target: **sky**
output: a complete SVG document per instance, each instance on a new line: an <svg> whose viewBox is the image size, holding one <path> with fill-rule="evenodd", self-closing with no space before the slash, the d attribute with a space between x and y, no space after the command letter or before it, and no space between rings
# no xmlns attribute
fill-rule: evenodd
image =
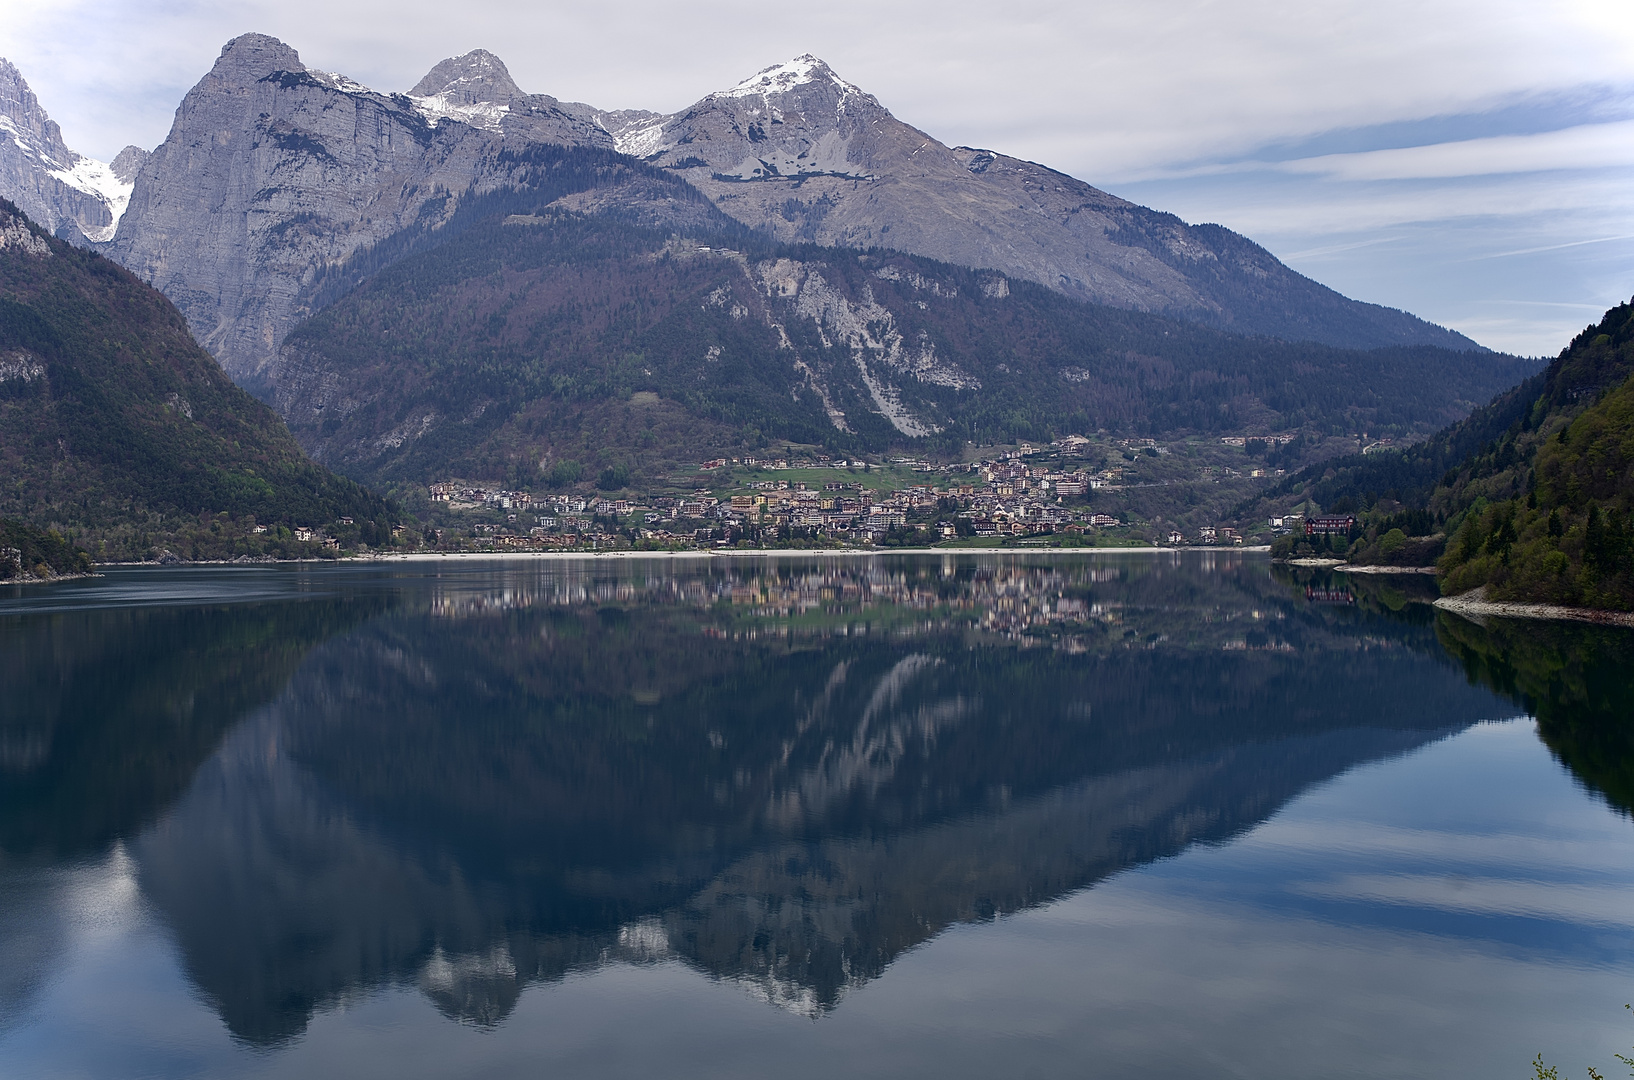
<svg viewBox="0 0 1634 1080"><path fill-rule="evenodd" d="M1634 296L1634 10L1627 0L1010 0L842 0L778 6L735 0L601 0L463 0L6 0L0 53L18 66L74 150L107 161L129 142L151 149L164 139L182 94L208 70L226 40L248 30L271 34L295 46L308 66L343 73L381 91L406 91L438 60L482 47L502 56L522 89L609 108L679 109L772 64L812 51L903 119L950 145L977 145L1043 163L1121 196L1195 222L1218 222L1258 241L1293 268L1354 298L1402 308L1510 353L1553 356L1607 308Z"/></svg>

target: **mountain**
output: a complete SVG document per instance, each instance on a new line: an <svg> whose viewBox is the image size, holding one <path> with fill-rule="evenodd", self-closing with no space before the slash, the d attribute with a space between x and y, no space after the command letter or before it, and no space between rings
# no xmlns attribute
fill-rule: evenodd
<svg viewBox="0 0 1634 1080"><path fill-rule="evenodd" d="M0 195L15 202L23 212L55 234L78 242L111 240L129 199L136 171L147 154L136 146L127 146L110 165L78 154L67 148L57 124L51 120L16 67L0 57Z"/></svg>
<svg viewBox="0 0 1634 1080"><path fill-rule="evenodd" d="M611 138L581 109L564 108L550 98L521 95L496 59L480 53L438 65L409 95L380 95L340 75L307 70L294 50L273 38L251 33L229 41L211 71L185 96L168 137L142 165L110 255L175 301L201 342L241 385L261 385L283 335L312 308L303 290L318 273L415 222L445 217L465 192L503 186L510 180L496 158L511 143L543 142L611 148Z"/></svg>
<svg viewBox="0 0 1634 1080"><path fill-rule="evenodd" d="M51 237L9 203L0 199L0 514L40 526L72 527L98 560L150 556L160 545L179 545L195 556L307 551L313 544L286 543L289 532L252 533L252 526L325 526L348 516L361 538L377 544L389 539L390 513L382 499L308 461L273 411L237 388L192 338L179 312L161 294L109 260Z"/></svg>
<svg viewBox="0 0 1634 1080"><path fill-rule="evenodd" d="M1257 244L1219 225L1189 226L1176 217L1130 203L1052 169L987 150L947 146L892 116L877 99L840 77L820 59L807 55L773 67L670 116L634 111L599 114L619 150L684 176L731 216L782 240L861 248L891 248L973 268L991 268L1089 302L1164 314L1240 332L1353 347L1424 344L1464 350L1480 347L1465 337L1399 311L1354 301L1290 270Z"/></svg>
<svg viewBox="0 0 1634 1080"><path fill-rule="evenodd" d="M906 446L955 455L967 441L1037 439L1099 429L1132 434L1292 429L1429 431L1468 411L1466 396L1484 396L1528 373L1529 362L1489 354L1416 347L1361 351L1240 336L1159 317L1076 301L1029 282L895 253L774 244L716 214L715 230L680 237L619 214L618 191L676 182L659 171L630 164L607 188L515 190L470 198L442 228L410 230L387 246L404 254L287 335L276 370L274 402L313 457L367 482L434 480L451 475L513 478L525 485L562 462L631 468L650 477L681 463L790 440L845 452ZM592 151L543 147L516 154L509 167L548 178L589 172L573 162Z"/></svg>
<svg viewBox="0 0 1634 1080"><path fill-rule="evenodd" d="M273 38L249 33L229 41L211 71L184 97L167 139L140 166L108 254L166 293L184 312L196 335L238 383L268 394L284 335L335 295L313 283L352 256L417 223L445 222L465 197L516 185L503 157L540 144L612 150L638 157L692 187L730 217L785 242L901 250L1046 285L1076 299L1168 315L1239 332L1363 347L1418 343L1476 350L1474 342L1401 313L1351 301L1290 271L1248 240L1215 226L1190 226L1036 165L989 152L947 147L895 119L875 100L810 57L768 71L671 117L640 111L608 112L521 91L497 56L480 50L438 63L408 94L379 94L343 76L306 69L295 50ZM648 216L662 217L669 191L660 187L624 199L649 202Z"/></svg>

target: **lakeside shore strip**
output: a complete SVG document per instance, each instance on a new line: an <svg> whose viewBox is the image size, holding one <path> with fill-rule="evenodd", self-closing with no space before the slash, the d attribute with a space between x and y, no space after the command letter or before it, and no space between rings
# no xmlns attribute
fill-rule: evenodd
<svg viewBox="0 0 1634 1080"><path fill-rule="evenodd" d="M1085 556L1178 555L1190 552L1268 554L1268 545L1216 549L1159 547L995 548L867 548L663 550L470 552L373 553L335 559L271 560L248 563L228 561L193 561L180 566L241 567L286 565L401 564L429 563L636 561L640 560L695 561L734 559L874 558L884 556L1079 557ZM1486 600L1484 587L1455 597L1441 597L1429 602L1434 608L1477 622L1491 617L1544 621L1567 621L1634 628L1634 613L1536 603ZM1363 575L1434 575L1434 567L1351 566L1332 559L1288 559L1284 565ZM0 585L51 585L103 575L64 575L47 579L0 582ZM125 563L112 566L137 568L165 566L172 569L179 564Z"/></svg>
<svg viewBox="0 0 1634 1080"><path fill-rule="evenodd" d="M1432 602L1434 607L1476 622L1492 617L1548 621L1568 621L1589 623L1598 625L1634 628L1634 612L1615 611L1516 601L1493 601L1485 599L1485 586L1454 597L1441 597Z"/></svg>

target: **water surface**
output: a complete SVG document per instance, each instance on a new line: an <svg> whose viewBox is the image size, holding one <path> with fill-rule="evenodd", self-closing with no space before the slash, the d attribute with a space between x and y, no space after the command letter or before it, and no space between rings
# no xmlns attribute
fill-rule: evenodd
<svg viewBox="0 0 1634 1080"><path fill-rule="evenodd" d="M1633 634L1590 628L1463 622L1410 602L1407 584L1286 573L1253 556L1222 554L459 563L115 571L97 580L0 592L0 1074L7 1076L1238 1076L1522 1076L1539 1050L1576 1073L1634 1042L1622 1005L1634 989Z"/></svg>

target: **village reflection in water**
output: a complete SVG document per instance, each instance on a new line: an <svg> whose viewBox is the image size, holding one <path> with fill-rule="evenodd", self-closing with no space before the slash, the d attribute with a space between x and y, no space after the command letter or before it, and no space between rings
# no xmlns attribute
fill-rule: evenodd
<svg viewBox="0 0 1634 1080"><path fill-rule="evenodd" d="M1316 783L1515 711L1536 689L1482 676L1481 643L1458 639L1397 587L1273 572L1250 555L1208 557L763 559L459 564L311 574L297 603L60 613L49 627L15 616L4 629L23 695L0 713L8 790L0 804L0 845L13 865L43 866L114 850L174 939L187 975L240 1041L274 1048L301 1034L316 1013L384 986L415 986L453 1021L499 1026L529 985L616 963L680 963L806 1016L819 1017L943 929L1037 906L1186 848L1243 834ZM17 1009L39 980L17 976L11 989ZM90 664L111 676L74 690ZM165 776L132 774L154 760L167 762Z"/></svg>

